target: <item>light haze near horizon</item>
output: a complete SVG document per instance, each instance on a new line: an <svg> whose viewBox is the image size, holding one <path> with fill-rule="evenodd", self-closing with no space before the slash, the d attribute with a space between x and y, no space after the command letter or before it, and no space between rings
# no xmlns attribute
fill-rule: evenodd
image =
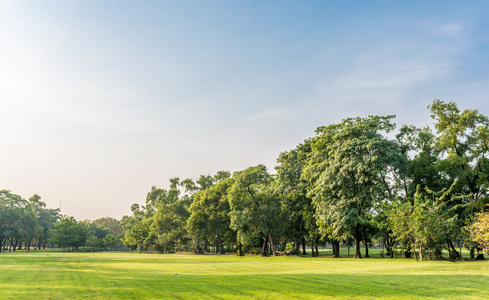
<svg viewBox="0 0 489 300"><path fill-rule="evenodd" d="M82 220L108 216L118 218L130 213L131 203L143 204L152 185L167 189L170 177L195 178L222 170L235 171L264 163L272 173L279 153L293 148L314 133L316 127L339 122L346 117L397 114L396 123L422 125L431 123L427 106L436 98L446 101L454 100L461 109L472 107L489 116L489 1L408 1L273 1L0 1L0 189L7 189L26 198L38 193L50 208L58 208L62 202L62 213Z"/></svg>

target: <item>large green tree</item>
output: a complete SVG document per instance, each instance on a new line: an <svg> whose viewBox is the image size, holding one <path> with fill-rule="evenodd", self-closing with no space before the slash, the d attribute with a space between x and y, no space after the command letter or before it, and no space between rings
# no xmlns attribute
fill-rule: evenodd
<svg viewBox="0 0 489 300"><path fill-rule="evenodd" d="M394 116L372 116L365 118L351 118L343 120L341 124L335 124L317 129L317 136L313 139L312 154L305 171L305 176L311 183L308 194L313 200L316 208L319 227L327 228L333 238L340 239L347 235L352 236L355 242L355 258L361 258L360 243L363 238L365 224L370 222L371 212L375 204L390 198L393 191L392 178L405 168L405 156L401 153L399 145L394 141L388 139L381 134L391 132L395 127L391 120Z"/></svg>
<svg viewBox="0 0 489 300"><path fill-rule="evenodd" d="M253 239L259 236L263 239L262 255L267 255L266 246L268 245L271 253L275 256L274 235L278 233L282 225L280 221L282 216L280 200L278 195L272 187L273 178L267 171L265 165L258 165L233 174L233 183L229 190L229 199L231 210L230 214L231 218L231 228L237 231L239 242L246 245L250 245Z"/></svg>
<svg viewBox="0 0 489 300"><path fill-rule="evenodd" d="M302 254L306 255L306 237L311 243L311 248L317 247L320 237L318 227L316 223L315 216L316 211L311 198L307 196L308 181L302 175L304 166L305 166L311 153L311 140L307 140L302 144L298 145L295 149L283 152L278 156L276 170L277 170L276 187L282 199L282 207L288 220L287 225L287 235L291 236L295 242L296 252L299 252L299 244L302 244ZM313 255L319 255L313 251Z"/></svg>
<svg viewBox="0 0 489 300"><path fill-rule="evenodd" d="M227 191L233 181L229 179L225 179L197 193L192 197L193 201L190 207L190 216L187 222L187 230L192 237L194 242L195 252L199 253L204 251L208 251L207 247L210 243L215 245L216 252L224 252L224 245L233 246L236 244L236 232L230 228L230 208L227 196Z"/></svg>
<svg viewBox="0 0 489 300"><path fill-rule="evenodd" d="M449 207L454 207L458 216L457 224L460 229L466 225L475 212L482 210L485 204L489 203L489 120L476 109L468 109L460 110L454 101L446 102L436 99L428 107L435 122L436 135L435 140L435 145L441 153L440 157L436 164L442 178L449 182L457 182L453 193L459 196L470 195L470 197L460 197L448 203ZM459 256L452 243L452 239L448 239L447 244L451 252ZM483 255L479 255L478 259L483 259ZM448 183L443 187L448 188Z"/></svg>
<svg viewBox="0 0 489 300"><path fill-rule="evenodd" d="M454 101L446 102L437 99L428 107L431 113L431 117L435 120L435 126L437 134L436 139L436 145L441 150L444 155L439 163L443 165L442 175L458 181L458 186L459 192L466 195L472 194L471 200L478 209L482 208L487 201L489 186L489 122L488 118L480 113L475 109L466 109L461 112Z"/></svg>
<svg viewBox="0 0 489 300"><path fill-rule="evenodd" d="M192 202L191 198L187 195L181 196L181 189L190 184L193 186L189 181L180 182L180 178L170 178L171 185L169 190L153 187L147 196L147 203L151 203L156 209L155 213L152 219L151 230L157 237L156 245L156 249L161 252L165 252L184 249L186 250L191 240L186 230L187 220L190 215L189 208ZM195 190L189 189L190 193Z"/></svg>

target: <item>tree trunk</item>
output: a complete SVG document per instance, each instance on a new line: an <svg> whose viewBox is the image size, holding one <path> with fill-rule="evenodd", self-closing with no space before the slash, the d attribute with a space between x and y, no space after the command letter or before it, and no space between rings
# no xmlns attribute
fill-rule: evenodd
<svg viewBox="0 0 489 300"><path fill-rule="evenodd" d="M316 252L316 256L319 257L318 246L319 241L316 241L315 246Z"/></svg>
<svg viewBox="0 0 489 300"><path fill-rule="evenodd" d="M261 256L267 256L266 252L266 248L268 237L268 235L267 235L262 239L264 240L263 243Z"/></svg>
<svg viewBox="0 0 489 300"><path fill-rule="evenodd" d="M411 255L411 247L408 243L408 245L405 251L404 252L404 258L409 259L407 258L412 258Z"/></svg>
<svg viewBox="0 0 489 300"><path fill-rule="evenodd" d="M393 249L395 243L395 239L391 237L387 236L383 238L384 246L386 249L386 255L392 257L390 258L394 258L394 254Z"/></svg>
<svg viewBox="0 0 489 300"><path fill-rule="evenodd" d="M340 249L339 245L340 246L338 241L333 241L332 244L333 248L334 258L341 258L340 253Z"/></svg>
<svg viewBox="0 0 489 300"><path fill-rule="evenodd" d="M275 256L276 256L276 252L275 251L272 237L270 231L268 234L270 247L272 252L272 255Z"/></svg>
<svg viewBox="0 0 489 300"><path fill-rule="evenodd" d="M305 237L302 237L302 250L303 248L302 252L302 255L307 255L306 248L306 244Z"/></svg>
<svg viewBox="0 0 489 300"><path fill-rule="evenodd" d="M448 248L451 249L451 255L453 260L460 259L461 259L461 252L458 252L455 248L450 238L447 240Z"/></svg>
<svg viewBox="0 0 489 300"><path fill-rule="evenodd" d="M477 255L475 259L476 260L482 260L486 259L484 257L483 248L479 245L476 246Z"/></svg>
<svg viewBox="0 0 489 300"><path fill-rule="evenodd" d="M368 244L366 240L367 239L364 239L365 251L365 256L363 257L368 258L370 257L369 254Z"/></svg>
<svg viewBox="0 0 489 300"><path fill-rule="evenodd" d="M219 235L219 241L220 251L221 253L225 253L225 251L222 239L221 239Z"/></svg>
<svg viewBox="0 0 489 300"><path fill-rule="evenodd" d="M244 256L242 249L242 245L240 242L238 245L238 256Z"/></svg>
<svg viewBox="0 0 489 300"><path fill-rule="evenodd" d="M359 259L363 258L362 257L360 250L360 244L361 236L359 228L359 225L355 225L354 232L355 238L354 236L355 248L355 253L354 258Z"/></svg>
<svg viewBox="0 0 489 300"><path fill-rule="evenodd" d="M300 244L301 236L302 234L303 236L302 225L302 219L300 216L299 218L296 225L295 244L295 252L298 253L299 253Z"/></svg>
<svg viewBox="0 0 489 300"><path fill-rule="evenodd" d="M419 258L421 262L423 259L422 249L422 245L420 245L419 248Z"/></svg>

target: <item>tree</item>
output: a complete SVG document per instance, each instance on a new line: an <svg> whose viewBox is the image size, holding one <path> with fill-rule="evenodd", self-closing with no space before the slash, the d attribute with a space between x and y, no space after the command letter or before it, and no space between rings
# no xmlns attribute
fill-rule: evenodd
<svg viewBox="0 0 489 300"><path fill-rule="evenodd" d="M485 211L483 212L479 212L475 214L473 223L467 226L471 240L479 244L486 252L489 256L489 212Z"/></svg>
<svg viewBox="0 0 489 300"><path fill-rule="evenodd" d="M266 246L269 245L269 250L275 256L275 249L273 241L273 236L280 228L279 224L281 215L281 207L278 195L272 190L272 177L266 170L265 165L258 165L233 174L233 183L229 190L229 201L231 209L231 228L237 231L238 239L242 244L250 244L253 239L259 234L263 239L262 255L266 256Z"/></svg>
<svg viewBox="0 0 489 300"><path fill-rule="evenodd" d="M305 176L311 183L308 192L316 208L318 223L323 230L328 230L333 238L340 239L347 235L351 235L355 242L355 258L361 258L360 247L364 226L370 219L369 215L375 204L388 199L393 190L391 178L405 168L405 158L396 142L386 139L380 132L388 133L396 127L390 121L394 116L371 116L367 118L352 118L346 119L341 123L317 128L317 135L313 140L311 157L305 170Z"/></svg>
<svg viewBox="0 0 489 300"><path fill-rule="evenodd" d="M457 200L449 204L456 207L456 212L460 217L457 224L461 229L476 211L481 211L485 204L489 203L489 130L489 119L474 109L466 109L461 112L454 101L446 102L436 99L428 107L434 120L437 133L436 140L436 145L443 155L437 163L442 176L446 178L451 182L458 181L454 191L457 195L471 195L471 197L462 197ZM447 241L452 252L457 253L451 240ZM483 259L483 255L479 255L479 259Z"/></svg>
<svg viewBox="0 0 489 300"><path fill-rule="evenodd" d="M113 236L117 236L123 233L123 230L120 225L120 220L115 219L115 218L108 217L104 217L91 221L99 227L104 227L108 229Z"/></svg>
<svg viewBox="0 0 489 300"><path fill-rule="evenodd" d="M95 236L93 235L89 235L86 240L85 246L86 244L86 246L91 248L91 252L93 252L93 248L99 247L101 244L101 240Z"/></svg>
<svg viewBox="0 0 489 300"><path fill-rule="evenodd" d="M184 195L184 197L180 197L180 188L184 187L178 178L170 178L170 188L168 191L164 189L159 189L155 187L148 193L147 200L154 204L156 211L152 219L150 227L156 238L156 250L163 252L172 251L183 248L187 249L190 239L186 230L187 220L190 215L189 210L192 200L188 195ZM191 184L187 180L185 184Z"/></svg>
<svg viewBox="0 0 489 300"><path fill-rule="evenodd" d="M444 189L438 192L434 192L426 187L424 193L418 185L413 201L408 200L400 203L394 204L388 214L388 221L394 236L405 243L409 249L415 249L415 258L423 260L423 249L426 248L430 251L430 258L433 252L438 260L441 258L441 249L443 245L457 229L456 221L457 217L453 208L446 204L457 197L451 196L455 182L450 189ZM451 260L456 257L451 251L449 246ZM418 251L418 257L416 257L416 251Z"/></svg>
<svg viewBox="0 0 489 300"><path fill-rule="evenodd" d="M35 237L37 230L37 222L35 214L28 201L18 195L14 194L7 190L0 190L0 251L9 241L11 248L14 252L19 244L22 242L30 242Z"/></svg>
<svg viewBox="0 0 489 300"><path fill-rule="evenodd" d="M63 249L67 247L72 247L72 251L73 250L78 247L85 245L87 237L87 231L85 227L80 223L76 221L74 217L64 217L56 223L54 228L50 232L51 238L50 236L49 242Z"/></svg>
<svg viewBox="0 0 489 300"><path fill-rule="evenodd" d="M142 222L137 224L133 227L131 229L125 236L124 244L128 246L133 246L133 245L137 246L137 250L139 254L141 252L140 251L147 238L149 237L150 233L149 226L147 222Z"/></svg>
<svg viewBox="0 0 489 300"><path fill-rule="evenodd" d="M193 200L189 210L190 216L187 221L187 229L190 235L193 239L196 253L207 252L207 244L214 244L217 252L224 252L224 245L233 246L236 244L236 232L230 228L230 208L227 196L227 191L233 181L229 179L225 179L197 193L192 196Z"/></svg>
<svg viewBox="0 0 489 300"><path fill-rule="evenodd" d="M451 101L447 103L437 99L428 107L431 113L431 117L436 121L435 125L438 135L436 141L438 146L446 155L447 165L446 174L450 176L456 176L462 189L465 194L472 194L474 201L487 195L488 189L489 158L486 157L489 153L489 121L487 117L479 113L478 110L470 109L466 109L461 112L458 108L455 102ZM448 165L458 168L457 172L449 167Z"/></svg>
<svg viewBox="0 0 489 300"><path fill-rule="evenodd" d="M120 242L121 241L117 238L111 233L107 235L102 239L102 245L106 248L112 248L118 246L118 245Z"/></svg>
<svg viewBox="0 0 489 300"><path fill-rule="evenodd" d="M282 207L288 219L288 233L292 235L295 241L296 251L299 252L299 243L302 243L302 254L306 255L306 236L311 242L312 249L318 243L320 236L315 217L316 212L311 198L306 195L307 192L308 182L302 174L311 152L311 140L306 140L304 144L301 144L294 149L281 153L277 160L278 164L276 168L277 172L276 185L282 200ZM313 256L315 255L313 250Z"/></svg>

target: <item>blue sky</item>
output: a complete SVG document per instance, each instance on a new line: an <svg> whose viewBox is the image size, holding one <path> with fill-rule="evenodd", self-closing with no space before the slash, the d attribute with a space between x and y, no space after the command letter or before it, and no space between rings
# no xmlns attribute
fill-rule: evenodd
<svg viewBox="0 0 489 300"><path fill-rule="evenodd" d="M0 189L8 189L27 198L37 192L50 207L62 207L62 212L80 219L109 216L118 218L129 213L131 203L143 203L152 185L167 189L169 177L193 178L223 170L236 171L262 162L272 171L279 153L292 148L314 134L315 127L331 124L355 116L397 114L397 124L425 125L431 122L426 106L435 98L456 101L460 108L476 108L489 116L489 18L489 1L275 1L0 1Z"/></svg>

